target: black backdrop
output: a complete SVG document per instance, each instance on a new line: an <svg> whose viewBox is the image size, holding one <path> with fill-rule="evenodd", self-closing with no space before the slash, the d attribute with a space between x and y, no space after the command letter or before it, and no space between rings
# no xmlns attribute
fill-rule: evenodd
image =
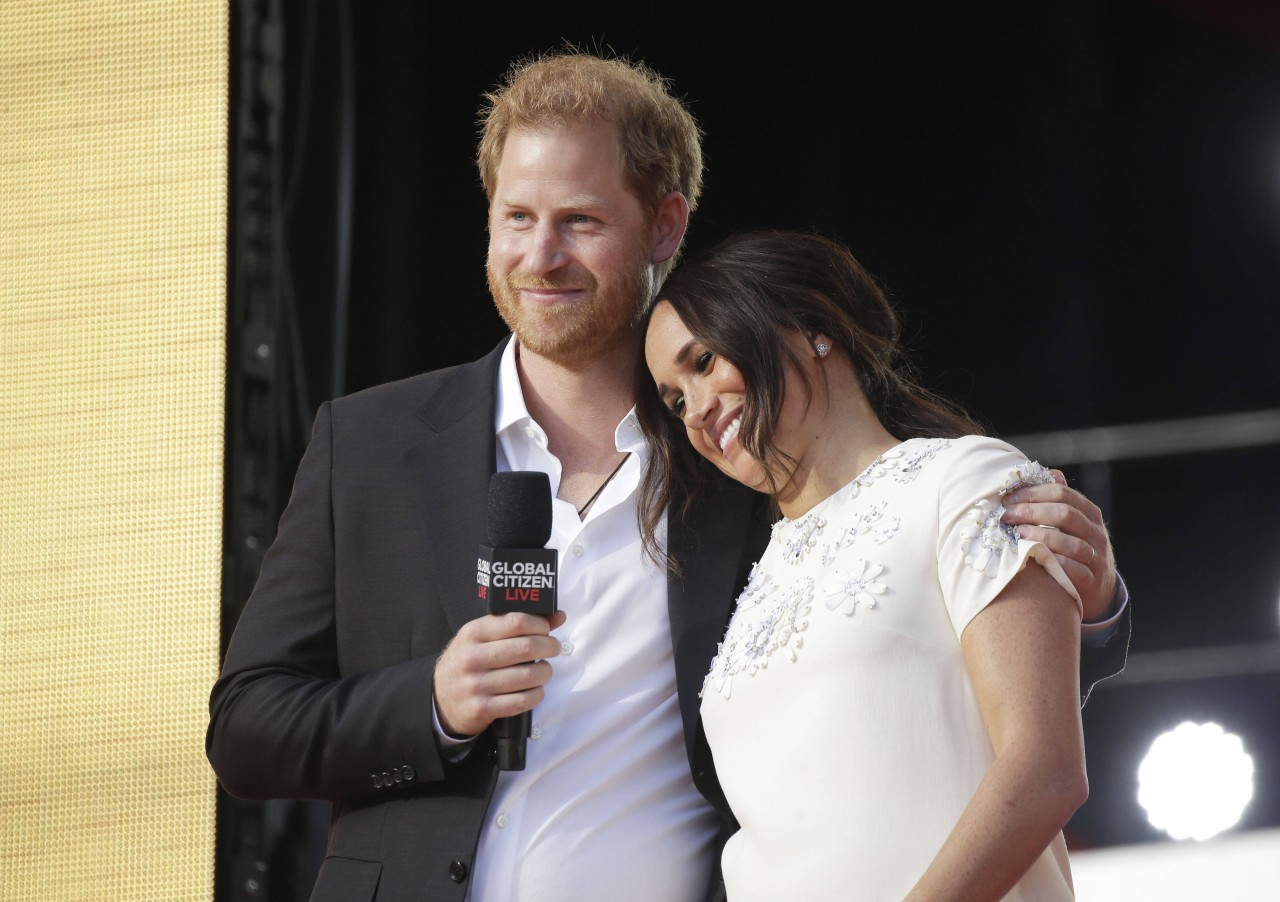
<svg viewBox="0 0 1280 902"><path fill-rule="evenodd" d="M1267 3L1115 0L1060 4L866 4L831 18L802 8L600 11L600 5L469 9L403 0L321 3L283 0L283 145L289 191L287 260L304 348L307 419L324 397L475 358L505 333L484 289L485 202L473 161L478 100L515 58L570 42L644 60L670 78L706 130L707 187L685 245L691 253L748 226L812 228L844 239L889 288L906 318L908 343L929 385L966 403L999 435L1164 420L1280 407L1280 315L1280 18ZM1277 642L1280 532L1273 515L1277 445L1117 462L1094 480L1136 601L1134 656ZM1075 847L1157 839L1134 801L1136 761L1157 731L1185 719L1215 719L1244 734L1259 766L1260 797L1247 813L1245 826L1280 825L1279 663L1271 659L1250 675L1174 676L1104 687L1086 709L1093 797L1071 825Z"/></svg>
<svg viewBox="0 0 1280 902"><path fill-rule="evenodd" d="M401 1L353 5L350 18L356 103L354 239L347 389L473 358L503 333L483 286L485 206L473 161L477 102L514 58L567 40L644 59L671 79L706 129L707 188L687 241L693 251L743 227L803 227L840 235L888 285L907 316L918 359L934 386L966 401L1004 433L1265 408L1276 403L1278 318L1271 311L1280 272L1280 116L1280 31L1138 2L1018 5L923 10L907 3L847 15L842 22L802 16L757 20L740 10L718 24L661 24L617 13L512 17L499 11L434 13L429 4ZM323 197L327 172L303 155L303 193ZM307 144L319 143L331 99L313 95ZM339 56L320 48L313 72L332 78ZM306 86L290 83L301 104Z"/></svg>

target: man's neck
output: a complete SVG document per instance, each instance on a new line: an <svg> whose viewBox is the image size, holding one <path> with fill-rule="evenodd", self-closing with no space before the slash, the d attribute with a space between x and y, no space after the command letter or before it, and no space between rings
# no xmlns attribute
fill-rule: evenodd
<svg viewBox="0 0 1280 902"><path fill-rule="evenodd" d="M572 481L578 476L612 471L618 456L615 441L615 428L634 404L633 375L637 350L620 346L588 364L568 366L538 355L523 347L517 347L517 369L527 409L547 434L550 450L562 463L562 480Z"/></svg>

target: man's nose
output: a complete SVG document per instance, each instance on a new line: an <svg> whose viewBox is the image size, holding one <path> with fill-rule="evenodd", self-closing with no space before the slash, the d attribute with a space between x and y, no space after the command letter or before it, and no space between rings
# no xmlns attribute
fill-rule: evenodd
<svg viewBox="0 0 1280 902"><path fill-rule="evenodd" d="M526 260L527 267L535 272L544 273L558 268L563 262L563 241L559 231L553 223L543 222L537 225L531 235L531 244Z"/></svg>

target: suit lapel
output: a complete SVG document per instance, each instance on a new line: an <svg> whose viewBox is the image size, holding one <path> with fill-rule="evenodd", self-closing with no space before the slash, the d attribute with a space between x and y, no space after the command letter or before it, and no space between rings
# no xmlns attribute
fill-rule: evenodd
<svg viewBox="0 0 1280 902"><path fill-rule="evenodd" d="M753 563L757 560L768 540L767 498L715 474L708 479L707 492L690 513L687 524L669 516L668 548L683 569L683 575L668 574L668 604L672 630L678 692L687 746L693 761L699 723L699 692L735 602Z"/></svg>
<svg viewBox="0 0 1280 902"><path fill-rule="evenodd" d="M431 577L452 632L485 611L476 598L474 563L479 545L487 538L486 510L489 479L495 471L496 452L494 432L497 374L505 341L483 359L442 373L439 383L415 414L429 428L423 441L405 452L405 462L418 489L420 509L428 542L424 551Z"/></svg>

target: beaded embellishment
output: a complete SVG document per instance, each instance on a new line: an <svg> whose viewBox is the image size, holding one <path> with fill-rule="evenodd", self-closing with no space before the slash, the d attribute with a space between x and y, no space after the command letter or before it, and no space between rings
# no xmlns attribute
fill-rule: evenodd
<svg viewBox="0 0 1280 902"><path fill-rule="evenodd" d="M748 624L744 619L735 618L719 647L712 668L705 678L701 696L711 687L725 698L730 698L733 679L739 672L754 675L767 667L771 656L780 651L793 663L797 658L796 652L803 644L803 633L807 628L814 588L813 578L806 577L797 581L775 599L770 599L763 604L763 614Z"/></svg>
<svg viewBox="0 0 1280 902"><path fill-rule="evenodd" d="M961 544L965 553L964 564L992 579L997 574L999 561L1006 550L1016 548L1019 538L1015 527L1002 521L1006 508L988 499L981 499L965 515L971 523L960 531ZM1000 498L1019 487L1047 484L1053 482L1052 474L1038 462L1026 460L1012 470L997 492Z"/></svg>
<svg viewBox="0 0 1280 902"><path fill-rule="evenodd" d="M796 520L781 518L773 527L771 550L764 562L778 571L778 576L816 553L823 568L838 567L822 578L824 607L848 617L878 607L881 598L891 593L884 565L867 558L868 542L883 546L899 533L901 518L890 515L888 501L877 501L854 510L844 508L834 529L824 515L830 509L823 504ZM738 600L736 611L703 684L703 693L712 689L728 699L735 675L753 676L767 668L770 657L780 652L795 663L808 625L816 589L814 577L776 579L757 562ZM887 478L901 484L912 482L924 466L953 444L948 438L907 442L884 453L835 496L843 501L857 498L861 490ZM867 549L848 550L857 545L867 545Z"/></svg>
<svg viewBox="0 0 1280 902"><path fill-rule="evenodd" d="M849 570L838 569L834 571L836 582L826 588L827 601L826 606L832 610L840 610L847 616L852 616L860 605L867 608L874 608L877 604L875 596L886 594L887 587L875 579L884 571L883 565L870 563L859 557L852 564Z"/></svg>

